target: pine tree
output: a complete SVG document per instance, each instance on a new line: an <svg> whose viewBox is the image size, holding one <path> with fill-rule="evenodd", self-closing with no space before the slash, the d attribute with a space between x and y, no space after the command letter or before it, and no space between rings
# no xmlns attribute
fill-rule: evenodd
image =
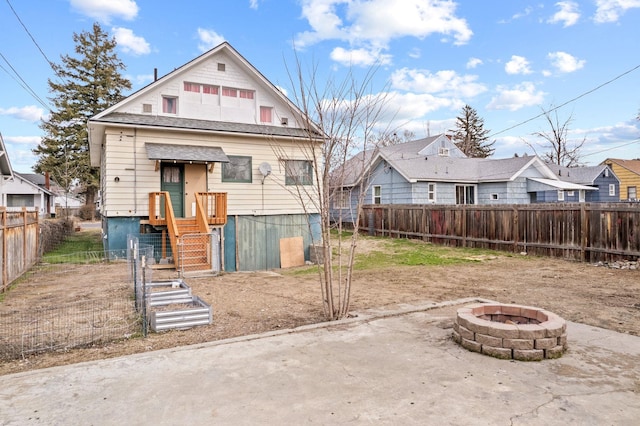
<svg viewBox="0 0 640 426"><path fill-rule="evenodd" d="M468 157L483 158L491 156L495 150L492 146L496 141L488 143L488 136L489 130L484 129L484 120L479 117L476 110L469 105L465 105L462 109L460 116L456 117L456 127L453 131L453 140L457 147L461 149Z"/></svg>
<svg viewBox="0 0 640 426"><path fill-rule="evenodd" d="M33 170L39 173L49 172L50 176L68 192L73 187L79 185L85 196L85 205L93 205L99 184L99 169L90 165L87 123L89 118L120 101L123 97L122 91L131 88L131 82L119 74L126 68L115 53L116 41L105 32L98 23L94 23L92 31L73 35L77 57L66 55L61 57L62 64L51 64L58 79L48 79L49 90L53 95L50 99L54 107L48 118L42 121L40 128L46 133L39 145L33 151L38 158Z"/></svg>

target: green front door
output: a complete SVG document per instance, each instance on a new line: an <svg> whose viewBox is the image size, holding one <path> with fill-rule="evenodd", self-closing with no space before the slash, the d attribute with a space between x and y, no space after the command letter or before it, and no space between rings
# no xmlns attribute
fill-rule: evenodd
<svg viewBox="0 0 640 426"><path fill-rule="evenodd" d="M169 192L172 205L175 217L179 218L184 217L184 168L183 164L163 164L161 170L161 190Z"/></svg>

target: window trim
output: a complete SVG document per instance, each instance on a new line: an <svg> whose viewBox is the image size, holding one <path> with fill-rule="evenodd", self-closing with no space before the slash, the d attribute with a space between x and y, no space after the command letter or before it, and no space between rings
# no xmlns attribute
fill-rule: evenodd
<svg viewBox="0 0 640 426"><path fill-rule="evenodd" d="M273 112L274 108L269 106L260 106L259 109L260 119L260 123L265 123L272 124L273 122ZM267 112L268 110L269 120L264 120L263 117L263 111Z"/></svg>
<svg viewBox="0 0 640 426"><path fill-rule="evenodd" d="M565 201L565 191L563 190L558 190L557 193L557 197L558 201Z"/></svg>
<svg viewBox="0 0 640 426"><path fill-rule="evenodd" d="M206 95L219 95L220 89L219 91L219 86L215 85L206 84L202 84L202 93ZM206 91L206 89L210 89L210 91Z"/></svg>
<svg viewBox="0 0 640 426"><path fill-rule="evenodd" d="M382 204L382 186L380 185L374 185L372 188L372 204Z"/></svg>
<svg viewBox="0 0 640 426"><path fill-rule="evenodd" d="M637 186L635 185L630 185L632 186L627 186L627 199L630 200L636 200L638 196L637 191ZM635 195L633 198L631 195L631 191L632 189Z"/></svg>
<svg viewBox="0 0 640 426"><path fill-rule="evenodd" d="M284 160L285 182L285 186L302 185L313 185L313 163L309 160L302 160L288 159ZM291 172L301 172L302 174L294 174ZM297 165L295 169L292 166Z"/></svg>
<svg viewBox="0 0 640 426"><path fill-rule="evenodd" d="M183 81L183 90L184 92L193 93L200 93L201 91L201 84L187 81ZM193 90L193 89L197 89L198 90Z"/></svg>
<svg viewBox="0 0 640 426"><path fill-rule="evenodd" d="M178 111L178 97L174 96L162 95L162 110L163 114L177 115ZM169 103L170 100L174 102L173 105L173 111L169 111L168 109Z"/></svg>
<svg viewBox="0 0 640 426"><path fill-rule="evenodd" d="M342 189L338 190L334 193L333 205L334 210L343 210L350 209L350 191Z"/></svg>
<svg viewBox="0 0 640 426"><path fill-rule="evenodd" d="M477 204L477 184L455 184L455 205L473 205ZM464 198L463 203L459 203L458 196L458 188L464 188ZM468 194L468 190L472 188L473 194L473 199L469 203Z"/></svg>
<svg viewBox="0 0 640 426"><path fill-rule="evenodd" d="M436 183L428 183L427 186L427 200L432 203L435 203L437 199L436 198L436 189L437 191Z"/></svg>
<svg viewBox="0 0 640 426"><path fill-rule="evenodd" d="M609 184L609 196L615 196L616 194L615 188L615 184Z"/></svg>
<svg viewBox="0 0 640 426"><path fill-rule="evenodd" d="M252 156L228 155L226 156L230 159L229 163L222 163L221 176L221 182L230 183L252 183L253 174L252 171ZM233 167L236 168L238 167L237 160L248 160L248 168L244 172L245 176L241 177L232 177L228 175L233 171L237 173L237 169L229 169ZM234 165L234 160L237 162Z"/></svg>

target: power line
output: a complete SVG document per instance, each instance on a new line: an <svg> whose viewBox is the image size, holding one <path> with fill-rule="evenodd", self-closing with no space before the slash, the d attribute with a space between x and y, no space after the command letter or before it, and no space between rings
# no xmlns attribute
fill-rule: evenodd
<svg viewBox="0 0 640 426"><path fill-rule="evenodd" d="M60 77L57 72L52 62L48 58L31 33L21 19L11 4L9 0L6 0L7 3L15 16L26 32L29 36L48 64L59 77Z"/></svg>
<svg viewBox="0 0 640 426"><path fill-rule="evenodd" d="M513 129L522 125L528 123L541 117L549 113L559 109L585 96L594 92L607 85L640 68L640 64L639 64L608 81L605 82L592 89L585 92L555 107L545 111L533 117L500 131L492 134L487 137L490 138Z"/></svg>
<svg viewBox="0 0 640 426"><path fill-rule="evenodd" d="M8 70L1 65L0 66L5 72L9 75L26 91L48 111L51 112L51 110L47 103L43 101L29 85L20 75L16 70L0 51L0 56L7 64L11 69L15 75L11 74ZM16 80L15 76L17 76L20 81Z"/></svg>
<svg viewBox="0 0 640 426"><path fill-rule="evenodd" d="M583 155L580 156L585 157L586 157L594 155L613 150L620 148L640 142L640 138L637 138L627 143L614 147L607 148L602 150Z"/></svg>

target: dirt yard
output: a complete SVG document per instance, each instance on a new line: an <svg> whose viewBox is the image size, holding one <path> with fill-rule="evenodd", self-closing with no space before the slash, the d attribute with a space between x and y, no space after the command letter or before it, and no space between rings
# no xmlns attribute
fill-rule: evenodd
<svg viewBox="0 0 640 426"><path fill-rule="evenodd" d="M352 293L351 310L353 314L375 308L392 309L403 304L446 301L475 296L506 303L516 303L547 309L570 321L578 322L640 336L640 270L622 270L545 258L533 258L516 255L498 255L478 258L475 262L453 266L396 267L355 273ZM213 325L196 327L188 330L151 333L148 338L131 338L101 346L40 355L0 364L0 375L41 368L193 344L299 326L323 321L319 282L316 274L297 275L289 270L249 273L232 273L203 278L185 278L193 293L212 305L214 310ZM28 301L38 305L56 304L61 295L74 301L95 293L81 276L14 287L6 296L0 307ZM110 292L125 292L133 290L109 284L110 271L101 271L103 290ZM173 273L154 271L153 280L173 278Z"/></svg>

